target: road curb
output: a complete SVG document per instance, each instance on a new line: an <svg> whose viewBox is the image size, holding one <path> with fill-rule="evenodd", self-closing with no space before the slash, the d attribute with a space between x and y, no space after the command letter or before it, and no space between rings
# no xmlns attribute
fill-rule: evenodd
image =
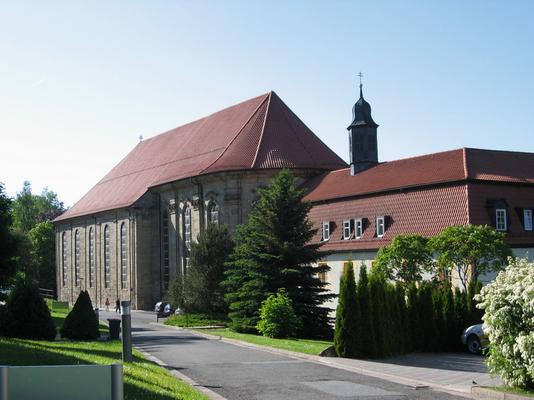
<svg viewBox="0 0 534 400"><path fill-rule="evenodd" d="M411 387L416 390L424 388L428 388L458 396L469 398L474 398L472 392L452 389L446 386L424 381L407 378L389 374L373 371L358 367L342 365L335 362L336 358L328 358L285 350L241 341L236 339L230 339L217 335L213 335L184 328L158 323L153 323L162 327L185 331L212 340L219 340L226 343L244 347L256 349L275 354L283 355L297 359L310 361L316 363L325 365L339 369L389 381L395 383Z"/></svg>
<svg viewBox="0 0 534 400"><path fill-rule="evenodd" d="M208 388L199 384L195 381L189 377L183 374L178 371L169 368L169 365L164 362L156 357L134 345L137 351L138 351L149 360L155 363L164 368L177 378L183 381L191 386L195 388L213 400L229 400L215 392Z"/></svg>
<svg viewBox="0 0 534 400"><path fill-rule="evenodd" d="M471 393L474 399L495 400L531 400L534 398L531 396L525 396L517 394L498 391L487 387L477 386L472 387Z"/></svg>

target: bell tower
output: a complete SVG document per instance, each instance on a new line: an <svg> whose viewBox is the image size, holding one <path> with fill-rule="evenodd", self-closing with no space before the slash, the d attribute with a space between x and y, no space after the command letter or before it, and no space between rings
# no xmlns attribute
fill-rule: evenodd
<svg viewBox="0 0 534 400"><path fill-rule="evenodd" d="M348 128L349 134L350 162L351 176L363 170L370 168L378 163L377 133L377 129L379 125L374 122L371 115L371 105L363 98L363 86L361 82L362 74L359 72L360 82L360 96L353 108L353 120Z"/></svg>

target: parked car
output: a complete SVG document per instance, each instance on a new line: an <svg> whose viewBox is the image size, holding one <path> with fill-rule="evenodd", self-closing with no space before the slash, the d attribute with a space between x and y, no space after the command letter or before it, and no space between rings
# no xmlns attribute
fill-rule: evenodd
<svg viewBox="0 0 534 400"><path fill-rule="evenodd" d="M489 343L488 337L483 328L483 324L477 324L468 327L462 332L461 339L462 343L466 346L468 351L473 354L477 354L481 352L481 350L487 347Z"/></svg>
<svg viewBox="0 0 534 400"><path fill-rule="evenodd" d="M160 301L156 303L154 308L154 312L159 313L162 311L165 304L164 302Z"/></svg>

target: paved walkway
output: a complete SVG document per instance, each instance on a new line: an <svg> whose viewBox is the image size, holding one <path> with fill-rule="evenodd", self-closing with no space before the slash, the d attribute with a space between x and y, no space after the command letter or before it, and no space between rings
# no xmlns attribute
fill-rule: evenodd
<svg viewBox="0 0 534 400"><path fill-rule="evenodd" d="M409 399L453 399L468 396L472 379L481 384L488 384L488 378L481 358L462 354L444 355L411 355L378 362L335 358L326 358L263 348L226 339L202 337L196 333L156 324L154 313L134 312L131 319L134 330L133 342L138 348L164 362L169 370L183 377L189 382L216 393L212 398L241 399L297 399L308 400L360 398ZM447 392L435 391L436 388ZM102 313L104 319L108 313Z"/></svg>

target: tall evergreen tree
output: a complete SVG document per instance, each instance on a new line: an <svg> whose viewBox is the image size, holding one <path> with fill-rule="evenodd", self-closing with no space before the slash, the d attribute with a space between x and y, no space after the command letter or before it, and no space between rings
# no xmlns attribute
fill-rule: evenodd
<svg viewBox="0 0 534 400"><path fill-rule="evenodd" d="M339 357L357 357L361 356L362 343L361 341L362 333L361 328L360 307L356 290L356 286L353 267L353 263L349 262L348 266L344 272L340 280L340 286L338 304L336 311L336 317L334 337L334 347Z"/></svg>
<svg viewBox="0 0 534 400"><path fill-rule="evenodd" d="M369 289L369 282L367 272L367 268L365 264L361 264L360 269L359 278L357 286L357 293L359 302L360 314L361 348L361 357L374 357L376 352L376 348L374 331L373 318L372 319L373 312L371 304Z"/></svg>
<svg viewBox="0 0 534 400"><path fill-rule="evenodd" d="M248 222L238 228L235 247L227 266L225 286L227 292L226 299L229 304L229 315L232 321L231 328L241 331L255 331L262 301L281 288L285 288L297 315L302 320L302 333L313 336L326 334L329 330L328 308L320 305L335 296L327 293L326 284L319 279L318 273L329 271L329 266L312 267L312 264L321 258L319 251L320 243L310 243L316 231L307 216L312 204L303 201L304 192L296 187L296 179L291 172L284 169L272 182L268 188L258 190L259 196L248 216Z"/></svg>
<svg viewBox="0 0 534 400"><path fill-rule="evenodd" d="M454 310L454 297L453 292L450 281L447 280L443 283L442 292L443 318L445 322L445 337L445 346L447 351L453 351L455 348L458 341L458 335L456 331L457 322Z"/></svg>
<svg viewBox="0 0 534 400"><path fill-rule="evenodd" d="M373 327L375 342L375 357L383 357L387 355L389 350L388 347L388 343L386 321L388 317L387 314L388 308L386 304L385 283L384 277L380 274L372 273L369 280L369 289L371 302Z"/></svg>
<svg viewBox="0 0 534 400"><path fill-rule="evenodd" d="M407 294L407 313L409 317L408 319L409 321L410 340L408 348L409 351L421 351L421 341L416 339L418 338L421 331L421 320L419 312L419 299L418 292L417 288L415 284L408 285Z"/></svg>

